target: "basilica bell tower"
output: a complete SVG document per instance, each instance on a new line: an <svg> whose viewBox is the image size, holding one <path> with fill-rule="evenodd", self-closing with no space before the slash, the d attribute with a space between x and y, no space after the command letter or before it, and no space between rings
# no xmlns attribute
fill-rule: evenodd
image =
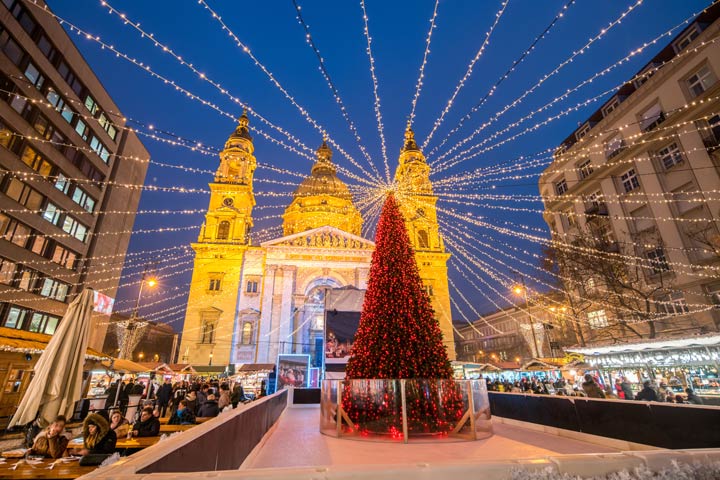
<svg viewBox="0 0 720 480"><path fill-rule="evenodd" d="M235 312L244 257L250 243L249 235L253 224L252 212L255 202L253 191L253 177L257 164L254 154L254 146L248 128L249 121L247 115L243 113L234 132L230 136L220 154L220 163L210 187L209 206L197 242L191 245L195 253L194 267L183 328L182 340L178 354L178 362L196 365L221 366L228 365L230 360Z"/></svg>
<svg viewBox="0 0 720 480"><path fill-rule="evenodd" d="M408 126L405 133L403 146L399 158L399 164L395 173L395 179L398 189L396 196L400 204L400 209L404 217L406 226L414 251L421 278L429 295L443 335L443 340L451 360L456 358L455 351L448 281L447 264L450 254L446 252L442 237L439 232L436 208L437 198L434 194L430 178L430 168L415 139L413 130Z"/></svg>

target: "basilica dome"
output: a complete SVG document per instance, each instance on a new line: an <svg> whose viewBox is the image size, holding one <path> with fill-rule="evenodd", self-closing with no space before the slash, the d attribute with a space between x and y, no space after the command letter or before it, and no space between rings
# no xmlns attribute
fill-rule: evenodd
<svg viewBox="0 0 720 480"><path fill-rule="evenodd" d="M317 150L316 161L311 170L311 175L304 179L294 192L292 202L285 211L284 218L284 234L288 235L328 225L359 236L363 220L353 203L351 194L346 184L337 177L337 171L335 166L332 162L332 151L324 140L322 144Z"/></svg>

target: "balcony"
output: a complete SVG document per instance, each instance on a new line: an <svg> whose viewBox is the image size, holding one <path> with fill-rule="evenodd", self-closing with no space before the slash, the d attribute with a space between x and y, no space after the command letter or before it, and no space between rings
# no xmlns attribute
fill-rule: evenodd
<svg viewBox="0 0 720 480"><path fill-rule="evenodd" d="M591 215L596 216L608 216L608 209L606 204L602 203L591 203L586 205L585 214L589 216Z"/></svg>
<svg viewBox="0 0 720 480"><path fill-rule="evenodd" d="M604 242L599 245L599 248L603 251L609 253L619 253L620 251L619 243L617 241L614 241L610 242Z"/></svg>

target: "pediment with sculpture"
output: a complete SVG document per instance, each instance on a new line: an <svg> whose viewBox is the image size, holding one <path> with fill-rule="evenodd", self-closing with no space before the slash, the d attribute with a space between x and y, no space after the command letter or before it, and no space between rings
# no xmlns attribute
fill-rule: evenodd
<svg viewBox="0 0 720 480"><path fill-rule="evenodd" d="M375 246L374 242L330 226L324 226L262 243L261 246L266 247L290 247L303 248L336 249L361 250L371 251L374 250Z"/></svg>

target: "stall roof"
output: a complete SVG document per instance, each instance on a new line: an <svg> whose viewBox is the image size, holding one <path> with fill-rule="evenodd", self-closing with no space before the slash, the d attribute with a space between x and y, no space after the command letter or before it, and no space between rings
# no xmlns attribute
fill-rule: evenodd
<svg viewBox="0 0 720 480"><path fill-rule="evenodd" d="M607 345L599 345L576 348L569 348L568 351L580 353L584 355L595 355L660 350L665 350L677 348L682 348L712 346L720 345L720 335L716 334L681 338L675 337L650 340L646 339L621 344Z"/></svg>
<svg viewBox="0 0 720 480"><path fill-rule="evenodd" d="M205 373L206 374L217 374L225 372L227 367L224 365L196 365L192 367L197 371L197 373L201 374Z"/></svg>
<svg viewBox="0 0 720 480"><path fill-rule="evenodd" d="M171 369L171 370L177 374L196 374L197 372L192 365L188 364L171 364L167 366Z"/></svg>
<svg viewBox="0 0 720 480"><path fill-rule="evenodd" d="M171 367L164 363L160 362L138 362L146 369L143 371L151 371L171 374L175 373Z"/></svg>
<svg viewBox="0 0 720 480"><path fill-rule="evenodd" d="M4 327L0 327L0 349L7 351L21 353L42 353L51 339L51 335L44 334ZM111 358L107 355L91 348L87 348L85 358L93 360L103 360Z"/></svg>
<svg viewBox="0 0 720 480"><path fill-rule="evenodd" d="M249 364L241 364L238 369L236 367L236 372L248 372L271 371L275 368L275 364L267 363L253 363Z"/></svg>
<svg viewBox="0 0 720 480"><path fill-rule="evenodd" d="M532 359L524 364L518 369L525 371L537 371L556 370L560 368L559 366L537 359Z"/></svg>
<svg viewBox="0 0 720 480"><path fill-rule="evenodd" d="M116 358L114 359L108 359L101 362L103 366L107 368L116 372L129 373L140 373L147 372L151 370L143 365L129 360Z"/></svg>

